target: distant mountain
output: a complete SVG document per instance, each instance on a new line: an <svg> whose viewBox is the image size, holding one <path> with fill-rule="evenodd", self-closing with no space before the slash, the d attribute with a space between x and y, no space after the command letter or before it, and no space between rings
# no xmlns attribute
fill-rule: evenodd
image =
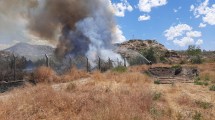
<svg viewBox="0 0 215 120"><path fill-rule="evenodd" d="M32 60L33 61L43 58L45 54L50 55L48 56L52 56L54 52L54 48L50 47L51 46L39 45L33 45L26 43L20 42L22 43L19 43L11 47L4 50L2 51L11 52L9 53L14 53L15 55L22 56L26 57L28 60Z"/></svg>

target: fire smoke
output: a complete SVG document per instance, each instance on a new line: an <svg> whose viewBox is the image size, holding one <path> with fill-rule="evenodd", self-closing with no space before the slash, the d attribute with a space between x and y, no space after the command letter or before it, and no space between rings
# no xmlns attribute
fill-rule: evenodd
<svg viewBox="0 0 215 120"><path fill-rule="evenodd" d="M73 56L80 55L87 56L91 62L92 65L99 55L102 59L107 60L109 56L112 59L121 59L121 56L117 54L112 51L113 48L112 43L119 42L122 35L117 32L119 29L116 25L114 20L114 16L113 12L111 8L111 2L108 0L3 0L1 4L6 7L0 9L0 11L6 10L11 13L12 16L16 16L18 11L19 17L21 16L27 20L27 29L29 33L42 39L48 40L51 42L58 42L55 52L56 56L60 58L64 57L68 55Z"/></svg>

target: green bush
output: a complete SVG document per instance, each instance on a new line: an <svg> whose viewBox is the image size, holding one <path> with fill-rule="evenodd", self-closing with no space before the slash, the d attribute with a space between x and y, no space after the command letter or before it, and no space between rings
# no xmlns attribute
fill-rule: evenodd
<svg viewBox="0 0 215 120"><path fill-rule="evenodd" d="M197 105L201 108L205 109L212 108L213 107L212 103L200 101L197 101L195 102L196 104Z"/></svg>
<svg viewBox="0 0 215 120"><path fill-rule="evenodd" d="M160 80L156 80L155 79L154 84L161 84Z"/></svg>
<svg viewBox="0 0 215 120"><path fill-rule="evenodd" d="M177 69L181 69L183 67L180 65L174 65L170 68Z"/></svg>
<svg viewBox="0 0 215 120"><path fill-rule="evenodd" d="M206 81L210 81L210 76L207 74L206 73L205 80Z"/></svg>
<svg viewBox="0 0 215 120"><path fill-rule="evenodd" d="M201 113L197 112L195 112L195 114L193 116L193 120L202 120L202 116Z"/></svg>
<svg viewBox="0 0 215 120"><path fill-rule="evenodd" d="M204 82L197 80L195 80L194 83L196 85L201 85L208 86L210 84L208 82Z"/></svg>
<svg viewBox="0 0 215 120"><path fill-rule="evenodd" d="M168 62L166 58L163 56L161 56L160 59L161 62Z"/></svg>
<svg viewBox="0 0 215 120"><path fill-rule="evenodd" d="M215 85L212 85L210 88L211 91L215 91Z"/></svg>
<svg viewBox="0 0 215 120"><path fill-rule="evenodd" d="M127 68L123 66L119 66L112 69L113 72L117 72L122 73L127 71Z"/></svg>
<svg viewBox="0 0 215 120"><path fill-rule="evenodd" d="M193 64L201 64L203 62L200 56L198 55L196 56L191 58L192 65Z"/></svg>
<svg viewBox="0 0 215 120"><path fill-rule="evenodd" d="M156 91L153 96L153 100L159 100L161 98L162 94L159 92L157 93Z"/></svg>
<svg viewBox="0 0 215 120"><path fill-rule="evenodd" d="M142 55L146 57L147 59L153 63L157 63L156 55L153 48L151 48L145 51L142 51Z"/></svg>

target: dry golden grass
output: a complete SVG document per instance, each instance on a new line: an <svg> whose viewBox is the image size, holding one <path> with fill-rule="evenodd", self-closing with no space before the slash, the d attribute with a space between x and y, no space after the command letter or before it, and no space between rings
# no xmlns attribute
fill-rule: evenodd
<svg viewBox="0 0 215 120"><path fill-rule="evenodd" d="M86 71L82 70L78 70L78 69L74 67L66 73L62 75L61 76L57 75L57 73L50 68L43 66L38 68L37 68L34 73L34 78L32 79L34 79L39 83L61 83L77 80L83 78L89 77L89 75Z"/></svg>
<svg viewBox="0 0 215 120"><path fill-rule="evenodd" d="M112 72L100 73L98 70L90 74L74 69L62 76L57 76L52 70L45 68L39 68L40 70L36 72L41 81L41 83L36 86L30 86L23 88L14 90L4 95L8 95L6 100L0 94L0 119L5 120L26 120L24 119L33 120L37 119L58 120L70 119L79 120L177 120L181 119L186 120L192 120L197 113L201 114L201 118L207 120L215 120L215 94L213 91L209 91L208 87L191 84L186 84L178 83L174 85L155 85L150 77L142 73L149 66L138 66L129 68L127 72L122 73ZM204 64L196 66L202 71L200 76L209 75L211 80L214 78L213 75L215 64ZM50 84L43 84L43 83L55 81L54 76L56 76L57 83L67 82L65 89L56 89ZM90 80L83 84L79 84L78 79L84 78L88 77ZM205 103L209 103L213 106L204 110ZM197 104L196 101L204 101ZM164 65L153 65L156 66L166 66Z"/></svg>
<svg viewBox="0 0 215 120"><path fill-rule="evenodd" d="M206 64L201 64L197 66L200 70L200 76L201 80L210 81L213 83L215 83L215 64L213 63L204 63Z"/></svg>
<svg viewBox="0 0 215 120"><path fill-rule="evenodd" d="M34 78L37 82L42 83L40 82L45 83L49 83L54 82L59 80L59 79L56 73L50 68L43 66L38 68L37 68L34 73L34 77L33 80Z"/></svg>
<svg viewBox="0 0 215 120"><path fill-rule="evenodd" d="M159 101L153 101L153 93L149 87L144 87L140 86L135 88L130 87L126 88L128 92L125 92L125 88L123 86L119 86L117 91L107 90L107 88L103 87L99 84L88 84L81 87L75 87L72 92L64 91L57 91L53 90L51 86L45 85L37 85L37 86L14 91L13 95L8 101L0 102L0 118L3 120L21 120L26 119L33 120L37 119L58 120L70 119L91 120L95 120L99 119L106 120L128 120L135 119L140 120L144 119L151 120L157 118L164 120L168 119L170 114L166 111L166 107L165 103L161 106L155 102Z"/></svg>
<svg viewBox="0 0 215 120"><path fill-rule="evenodd" d="M129 67L129 72L139 72L149 70L147 69L151 66L145 65L140 65L138 66L133 66Z"/></svg>
<svg viewBox="0 0 215 120"><path fill-rule="evenodd" d="M62 83L63 82L67 82L77 80L82 78L86 78L89 77L89 73L87 73L87 72L83 70L79 70L75 67L72 67L72 69L68 71L68 72L61 76L59 77L61 77L60 82Z"/></svg>

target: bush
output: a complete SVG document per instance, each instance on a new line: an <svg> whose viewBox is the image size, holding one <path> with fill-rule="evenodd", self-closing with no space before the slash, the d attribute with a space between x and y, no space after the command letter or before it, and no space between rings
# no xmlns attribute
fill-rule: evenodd
<svg viewBox="0 0 215 120"><path fill-rule="evenodd" d="M213 85L210 87L210 91L215 91L215 85Z"/></svg>
<svg viewBox="0 0 215 120"><path fill-rule="evenodd" d="M181 69L182 68L181 65L174 65L170 68L177 69Z"/></svg>
<svg viewBox="0 0 215 120"><path fill-rule="evenodd" d="M146 57L147 59L153 63L156 63L157 61L154 50L152 49L154 48L151 48L147 50L142 52L142 55Z"/></svg>
<svg viewBox="0 0 215 120"><path fill-rule="evenodd" d="M193 120L201 120L202 118L202 117L201 113L197 112L196 111L193 117Z"/></svg>
<svg viewBox="0 0 215 120"><path fill-rule="evenodd" d="M168 62L166 58L163 56L161 56L160 59L161 62Z"/></svg>
<svg viewBox="0 0 215 120"><path fill-rule="evenodd" d="M210 84L208 82L204 82L196 80L194 82L195 85L203 85L208 86Z"/></svg>
<svg viewBox="0 0 215 120"><path fill-rule="evenodd" d="M199 106L201 108L205 109L212 108L213 107L212 103L200 101L196 101L195 104Z"/></svg>
<svg viewBox="0 0 215 120"><path fill-rule="evenodd" d="M117 72L122 73L127 71L127 68L123 66L119 66L112 69L113 72Z"/></svg>
<svg viewBox="0 0 215 120"><path fill-rule="evenodd" d="M153 96L153 100L159 100L161 98L162 94L159 92L160 93L155 92Z"/></svg>
<svg viewBox="0 0 215 120"><path fill-rule="evenodd" d="M77 87L76 84L72 83L71 83L67 86L66 91L71 92L72 91Z"/></svg>
<svg viewBox="0 0 215 120"><path fill-rule="evenodd" d="M31 78L37 81L35 82L42 83L49 83L53 82L58 81L58 78L56 73L54 72L56 71L54 71L50 68L43 66L38 68L34 71L33 78Z"/></svg>
<svg viewBox="0 0 215 120"><path fill-rule="evenodd" d="M202 60L200 56L198 55L196 56L191 58L192 65L193 64L201 64L202 62Z"/></svg>
<svg viewBox="0 0 215 120"><path fill-rule="evenodd" d="M195 46L196 45L190 45L188 48L187 53L191 58L191 63L196 64L201 64L202 62L202 60L200 56L201 54L202 53L200 48Z"/></svg>
<svg viewBox="0 0 215 120"><path fill-rule="evenodd" d="M155 79L154 84L161 84L160 80L156 80Z"/></svg>

